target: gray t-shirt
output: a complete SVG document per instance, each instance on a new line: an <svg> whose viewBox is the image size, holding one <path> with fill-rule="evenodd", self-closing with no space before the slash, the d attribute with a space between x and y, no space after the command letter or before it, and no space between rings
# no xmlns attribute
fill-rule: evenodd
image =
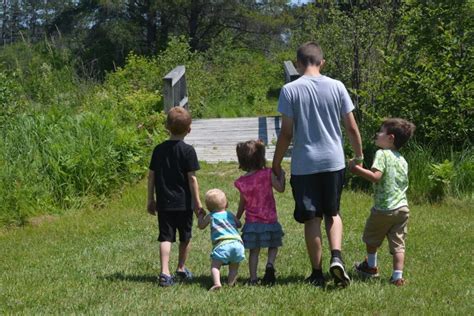
<svg viewBox="0 0 474 316"><path fill-rule="evenodd" d="M352 111L354 106L346 89L342 82L321 75L319 76L303 76L298 79L283 86L279 98L278 111L284 115L293 118L294 126L294 131L291 167L291 173L295 175L303 175L340 170L346 167L343 149L343 139L340 124L342 116Z"/></svg>

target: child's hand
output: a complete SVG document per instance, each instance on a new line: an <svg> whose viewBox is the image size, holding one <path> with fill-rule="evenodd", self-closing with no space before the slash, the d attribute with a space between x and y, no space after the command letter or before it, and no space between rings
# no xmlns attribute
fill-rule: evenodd
<svg viewBox="0 0 474 316"><path fill-rule="evenodd" d="M149 200L147 204L147 210L149 214L155 216L156 214L156 201L154 200Z"/></svg>
<svg viewBox="0 0 474 316"><path fill-rule="evenodd" d="M356 170L360 167L361 167L361 163L356 161L356 159L351 159L349 162L348 169L349 167L350 172L355 173Z"/></svg>
<svg viewBox="0 0 474 316"><path fill-rule="evenodd" d="M204 217L206 215L206 211L201 207L197 209L195 213L197 214L195 215L199 218L200 217Z"/></svg>

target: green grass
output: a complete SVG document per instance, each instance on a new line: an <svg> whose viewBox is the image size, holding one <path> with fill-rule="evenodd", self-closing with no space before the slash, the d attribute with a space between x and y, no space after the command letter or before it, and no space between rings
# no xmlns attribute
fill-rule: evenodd
<svg viewBox="0 0 474 316"><path fill-rule="evenodd" d="M76 313L107 314L129 313L136 314L180 313L189 314L360 314L471 314L474 307L472 277L474 240L472 206L466 203L453 201L438 205L411 205L405 274L409 284L398 289L387 282L391 271L391 260L385 242L378 254L382 277L377 281L365 282L354 277L352 285L345 289L334 288L331 281L325 291L301 282L311 272L303 240L303 227L293 220L291 190L276 195L280 219L286 234L276 264L278 283L275 287L247 287L241 284L248 277L247 260L240 268L239 285L212 294L206 291L211 284L209 265L210 242L208 230L195 230L188 266L196 275L195 282L161 289L155 280L159 271L156 218L147 215L145 208L146 188L144 180L102 208L72 211L55 218L36 218L36 225L0 230L0 314L19 313L23 314ZM347 191L343 194L342 209L344 224L344 256L348 266L364 257L364 247L360 238L371 201L370 195ZM202 194L212 187L223 188L228 195L231 209L235 210L237 203L237 193L232 181L240 174L235 164L204 165L198 175ZM324 268L327 272L329 256L325 239ZM176 265L177 248L174 246L171 264ZM263 274L265 257L262 253L259 272Z"/></svg>

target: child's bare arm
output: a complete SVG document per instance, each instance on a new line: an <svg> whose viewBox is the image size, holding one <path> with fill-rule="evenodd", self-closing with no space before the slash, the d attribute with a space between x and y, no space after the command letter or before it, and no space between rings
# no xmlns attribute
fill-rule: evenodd
<svg viewBox="0 0 474 316"><path fill-rule="evenodd" d="M237 229L238 228L242 227L242 224L239 218L237 218L237 216L233 214L231 214L235 217L234 218L236 225Z"/></svg>
<svg viewBox="0 0 474 316"><path fill-rule="evenodd" d="M241 193L240 196L240 197L238 209L236 216L237 219L240 220L243 214L245 206L245 200Z"/></svg>
<svg viewBox="0 0 474 316"><path fill-rule="evenodd" d="M203 211L198 214L198 226L200 229L204 229L209 225L210 221L210 214L204 215Z"/></svg>
<svg viewBox="0 0 474 316"><path fill-rule="evenodd" d="M155 194L155 173L153 170L149 170L148 178L147 195L147 209L148 213L152 215L156 215L156 202L154 194Z"/></svg>
<svg viewBox="0 0 474 316"><path fill-rule="evenodd" d="M277 177L273 171L272 170L271 177L272 187L278 192L282 193L285 189L285 173L283 169L281 171L280 177Z"/></svg>
<svg viewBox="0 0 474 316"><path fill-rule="evenodd" d="M200 200L199 191L199 185L194 171L190 172L188 172L187 177L188 175L188 180L190 189L194 203L194 211L197 217L202 211L202 204Z"/></svg>
<svg viewBox="0 0 474 316"><path fill-rule="evenodd" d="M373 168L370 170L364 168L363 166L356 163L354 159L349 162L349 168L351 172L373 183L377 183L382 177L383 173L377 169Z"/></svg>

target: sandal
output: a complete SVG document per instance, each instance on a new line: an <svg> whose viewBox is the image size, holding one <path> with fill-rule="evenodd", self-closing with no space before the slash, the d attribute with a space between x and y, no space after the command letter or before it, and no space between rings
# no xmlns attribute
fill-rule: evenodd
<svg viewBox="0 0 474 316"><path fill-rule="evenodd" d="M163 273L162 272L159 276L159 285L163 287L168 287L174 285L174 278L171 276L167 275Z"/></svg>
<svg viewBox="0 0 474 316"><path fill-rule="evenodd" d="M191 281L193 278L193 274L186 268L184 268L184 271L176 271L175 274L177 278L181 281Z"/></svg>

